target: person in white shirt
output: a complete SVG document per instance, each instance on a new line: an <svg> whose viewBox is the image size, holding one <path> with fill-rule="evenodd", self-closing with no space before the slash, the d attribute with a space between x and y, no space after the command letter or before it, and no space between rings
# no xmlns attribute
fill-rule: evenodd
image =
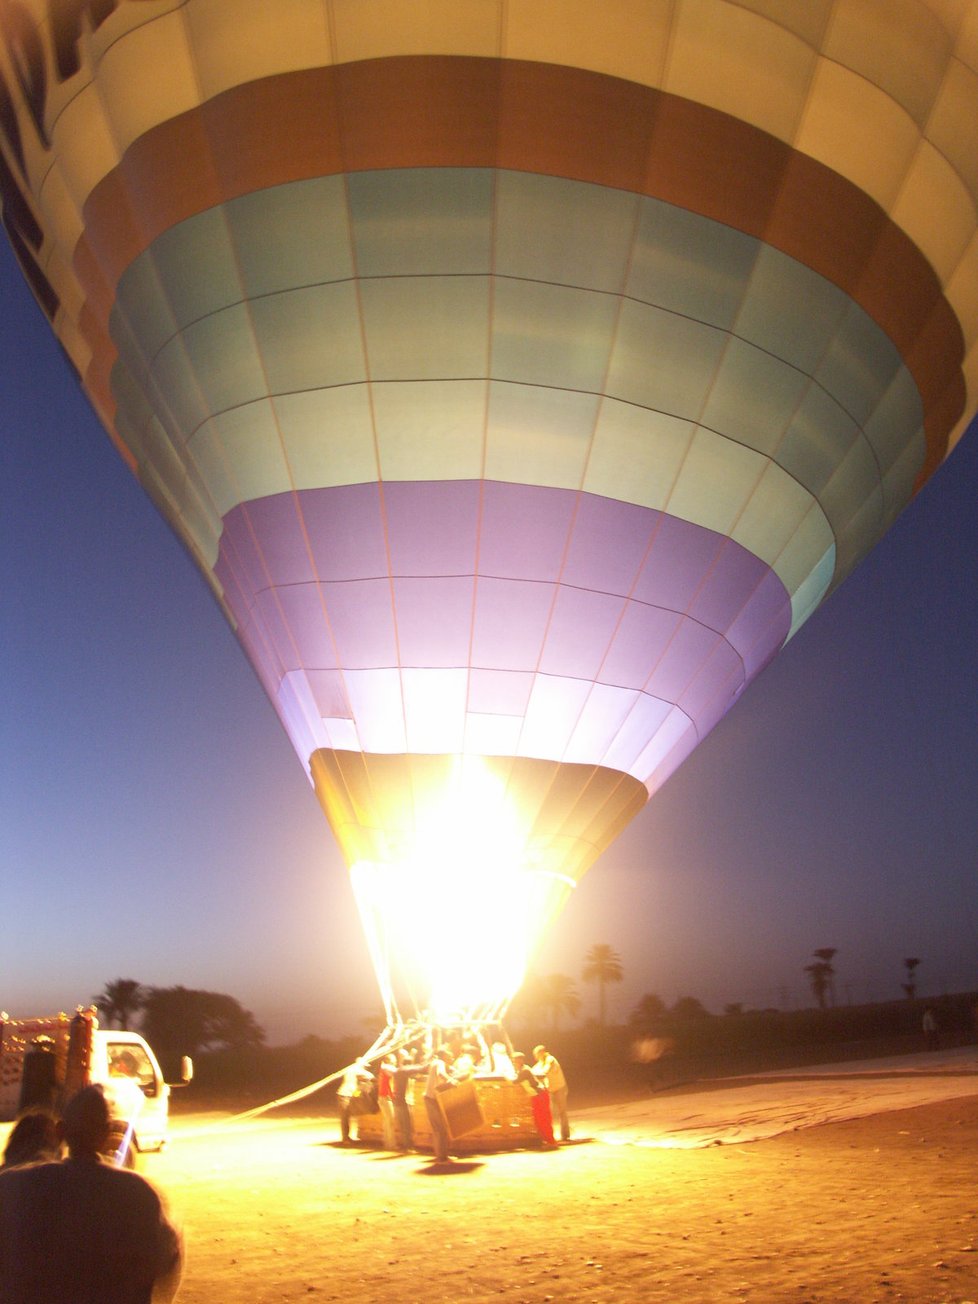
<svg viewBox="0 0 978 1304"><path fill-rule="evenodd" d="M567 1110L568 1090L566 1079L559 1062L544 1045L539 1045L534 1048L535 1061L533 1071L549 1090L552 1118L559 1123L561 1140L566 1141L570 1139L570 1130Z"/></svg>
<svg viewBox="0 0 978 1304"><path fill-rule="evenodd" d="M443 1047L434 1053L429 1065L424 1090L424 1102L431 1129L434 1161L441 1163L447 1161L450 1139L444 1114L438 1098L439 1093L454 1084L454 1078L450 1071L451 1053L447 1048Z"/></svg>

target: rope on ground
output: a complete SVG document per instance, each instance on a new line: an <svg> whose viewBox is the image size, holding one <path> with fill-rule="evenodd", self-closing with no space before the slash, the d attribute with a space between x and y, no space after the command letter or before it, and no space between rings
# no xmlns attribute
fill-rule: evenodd
<svg viewBox="0 0 978 1304"><path fill-rule="evenodd" d="M257 1117L274 1109L308 1097L345 1074L350 1066L347 1066L305 1087L277 1099L241 1112L234 1114L210 1124L190 1129L180 1134L181 1141L215 1133Z"/></svg>
<svg viewBox="0 0 978 1304"><path fill-rule="evenodd" d="M399 1049L410 1041L416 1034L414 1027L410 1026L397 1028L387 1028L375 1041L369 1050L352 1063L315 1082L277 1099L205 1125L181 1133L181 1141L213 1134L262 1115L274 1109L306 1098L358 1067Z"/></svg>

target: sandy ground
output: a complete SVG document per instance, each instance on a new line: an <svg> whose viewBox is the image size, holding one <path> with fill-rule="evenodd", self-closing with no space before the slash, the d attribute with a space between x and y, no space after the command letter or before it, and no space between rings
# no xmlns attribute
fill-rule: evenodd
<svg viewBox="0 0 978 1304"><path fill-rule="evenodd" d="M141 1160L141 1168L165 1194L186 1235L187 1263L179 1304L255 1304L293 1300L499 1301L795 1301L912 1301L916 1304L978 1302L978 1214L974 1190L978 1149L978 1057L971 1053L836 1067L715 1083L571 1115L575 1138L555 1152L530 1151L470 1157L436 1167L422 1155L398 1156L336 1145L337 1125L331 1118L266 1118L217 1127L215 1115L176 1118L168 1152Z"/></svg>

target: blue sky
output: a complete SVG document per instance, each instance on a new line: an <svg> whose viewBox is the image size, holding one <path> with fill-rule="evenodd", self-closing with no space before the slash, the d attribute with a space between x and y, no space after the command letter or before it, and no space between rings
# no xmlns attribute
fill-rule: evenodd
<svg viewBox="0 0 978 1304"><path fill-rule="evenodd" d="M119 976L228 991L253 1010L274 1040L357 1031L379 1003L340 856L294 752L202 579L105 437L3 243L0 247L2 495L0 502L0 877L3 887L0 1005L15 1016L77 1004ZM811 1004L803 970L816 946L835 946L839 1000L899 997L905 956L917 956L920 993L978 988L978 600L978 431L973 430L880 546L806 626L587 877L543 950L539 968L579 976L584 953L594 942L609 942L622 956L626 981L608 995L611 1017L624 1018L641 994L695 995L716 1012L728 1001L761 1006ZM596 1009L596 994L582 987L586 1015Z"/></svg>

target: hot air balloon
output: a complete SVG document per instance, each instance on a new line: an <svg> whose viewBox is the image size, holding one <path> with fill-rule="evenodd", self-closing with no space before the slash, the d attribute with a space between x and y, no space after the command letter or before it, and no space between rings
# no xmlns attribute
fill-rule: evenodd
<svg viewBox="0 0 978 1304"><path fill-rule="evenodd" d="M582 875L881 535L945 457L975 409L978 308L978 2L964 0L418 0L0 0L3 219L24 272L115 446L204 572L290 736L347 860L392 1027L407 1019L500 1018L537 941Z"/></svg>

